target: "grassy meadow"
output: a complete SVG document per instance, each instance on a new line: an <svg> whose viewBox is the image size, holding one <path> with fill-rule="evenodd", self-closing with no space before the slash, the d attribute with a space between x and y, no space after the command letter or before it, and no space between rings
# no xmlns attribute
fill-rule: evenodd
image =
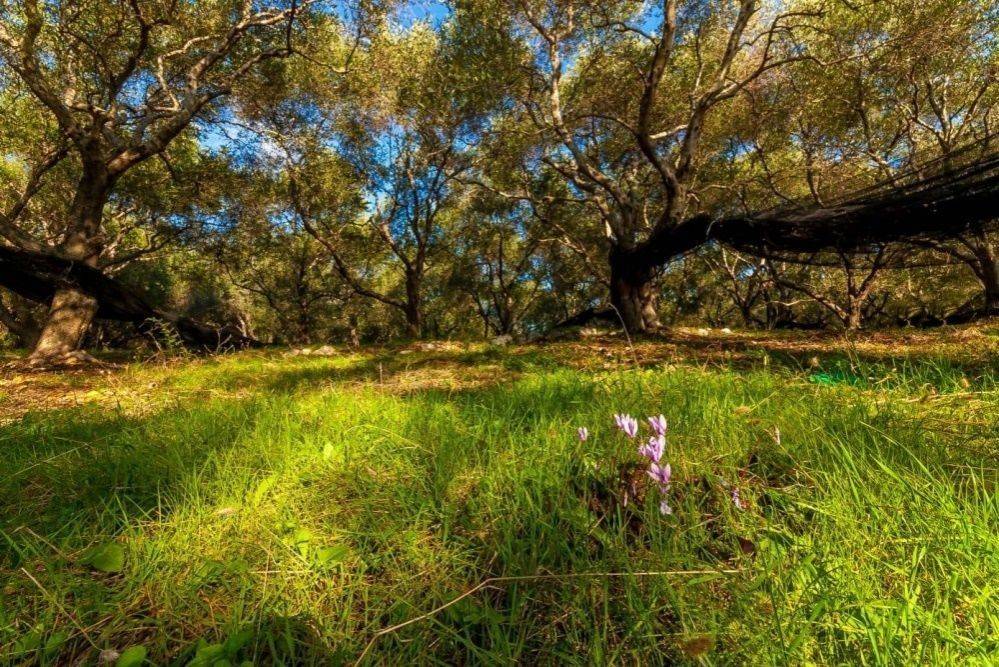
<svg viewBox="0 0 999 667"><path fill-rule="evenodd" d="M268 351L117 366L100 371L6 377L0 385L0 659L2 664L620 664L994 664L999 651L999 328L846 339L824 334L698 336L693 332L632 347L612 340L501 348L456 344L380 348L321 358ZM657 493L643 484L635 442L614 428L613 413L664 414L670 423L664 460L672 464L671 515L660 515ZM624 504L624 490L637 478L637 492Z"/></svg>

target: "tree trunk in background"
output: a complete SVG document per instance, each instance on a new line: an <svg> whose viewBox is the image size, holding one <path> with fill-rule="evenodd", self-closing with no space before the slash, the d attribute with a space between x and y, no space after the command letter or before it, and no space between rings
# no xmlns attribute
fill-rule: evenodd
<svg viewBox="0 0 999 667"><path fill-rule="evenodd" d="M28 359L30 365L43 365L57 364L68 359L80 348L99 307L97 300L79 289L65 288L56 291L51 300L47 318L37 342ZM99 240L103 213L113 181L102 164L95 165L84 160L84 172L77 186L70 209L72 230L59 247L59 253L63 258L95 268L101 251Z"/></svg>
<svg viewBox="0 0 999 667"><path fill-rule="evenodd" d="M973 267L977 276L982 283L984 294L984 308L983 313L986 317L991 316L999 316L999 257L986 235L983 233L978 235L974 250L978 265L977 267Z"/></svg>
<svg viewBox="0 0 999 667"><path fill-rule="evenodd" d="M992 269L989 282L985 284L985 312L987 316L999 316L999 264L994 263Z"/></svg>
<svg viewBox="0 0 999 667"><path fill-rule="evenodd" d="M98 300L77 289L64 289L56 292L52 299L47 318L40 335L29 358L29 363L38 364L60 361L67 358L81 347L84 337L89 329L98 309Z"/></svg>
<svg viewBox="0 0 999 667"><path fill-rule="evenodd" d="M850 299L847 309L846 317L844 321L844 325L848 331L856 331L861 329L863 320L863 299Z"/></svg>
<svg viewBox="0 0 999 667"><path fill-rule="evenodd" d="M294 338L296 344L301 345L307 345L312 343L313 334L311 317L309 311L309 305L302 302L297 303L297 314Z"/></svg>
<svg viewBox="0 0 999 667"><path fill-rule="evenodd" d="M512 297L504 293L501 307L497 309L497 314L499 325L498 335L512 335L516 325L515 306Z"/></svg>
<svg viewBox="0 0 999 667"><path fill-rule="evenodd" d="M783 294L780 294L777 300L768 299L765 308L765 320L764 327L768 330L773 330L785 328L789 328L795 324L795 318L793 310L784 303L789 300L785 298Z"/></svg>
<svg viewBox="0 0 999 667"><path fill-rule="evenodd" d="M611 301L629 334L644 333L656 330L660 325L656 309L655 288L652 269L634 266L629 259L614 249L610 257L611 279Z"/></svg>
<svg viewBox="0 0 999 667"><path fill-rule="evenodd" d="M407 304L406 314L406 334L411 338L418 339L422 337L422 316L418 305Z"/></svg>
<svg viewBox="0 0 999 667"><path fill-rule="evenodd" d="M354 314L349 315L349 331L348 333L350 346L355 349L359 348L361 344L359 318Z"/></svg>
<svg viewBox="0 0 999 667"><path fill-rule="evenodd" d="M413 338L421 338L423 333L423 321L422 302L420 290L421 284L421 275L414 271L406 271L406 304L405 311L407 335Z"/></svg>

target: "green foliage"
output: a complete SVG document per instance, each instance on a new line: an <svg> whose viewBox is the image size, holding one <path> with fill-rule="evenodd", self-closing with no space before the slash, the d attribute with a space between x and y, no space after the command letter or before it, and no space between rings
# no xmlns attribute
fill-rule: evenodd
<svg viewBox="0 0 999 667"><path fill-rule="evenodd" d="M72 12L33 14L34 3L14 0L4 16L0 84L0 167L0 230L5 242L65 255L67 238L82 234L101 267L137 287L156 306L239 327L263 340L299 344L418 335L463 338L511 331L528 336L608 299L610 249L633 247L695 213L725 214L799 200L818 205L994 133L999 114L995 10L980 0L899 0L863 3L816 0L745 3L677 0L680 28L673 35L657 86L644 90L663 25L659 5L628 0L601 2L465 0L441 4L442 20L401 21L414 8L391 1L349 0L302 6L293 23L260 25L242 35L203 73L196 91L185 90L193 64L220 46L241 6L228 0L125 3L77 1ZM852 267L833 254L770 259L770 268L726 274L711 247L661 268L658 311L664 323L760 326L842 326L859 301L865 327L936 321L981 306L999 259L995 236L983 232L914 248L890 248L894 266L878 269L868 295L850 294L848 282L863 282L871 256L858 257ZM113 173L99 225L74 221L81 180L99 162ZM44 319L44 308L17 305L1 313L10 344L28 345ZM62 146L71 150L48 169L15 220L5 221L37 169ZM66 113L102 141L83 146L57 103L41 89L73 102ZM659 166L635 140L644 102ZM131 335L125 327L104 326L90 341L120 346ZM182 124L147 156L143 145L172 119ZM173 108L201 91L211 98L188 115ZM740 7L751 7L741 37L731 41ZM119 174L122 151L146 155ZM17 63L30 55L38 62L40 80ZM677 193L660 176L664 166L676 173ZM710 92L740 80L737 90ZM113 73L129 74L116 88Z"/></svg>

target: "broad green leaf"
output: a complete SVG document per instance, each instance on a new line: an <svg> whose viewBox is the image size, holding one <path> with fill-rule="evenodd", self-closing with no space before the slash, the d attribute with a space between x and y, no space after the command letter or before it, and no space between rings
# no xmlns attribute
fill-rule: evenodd
<svg viewBox="0 0 999 667"><path fill-rule="evenodd" d="M125 554L122 546L114 542L110 542L96 547L89 552L84 558L83 563L88 565L96 570L107 573L116 573L121 571L123 567Z"/></svg>
<svg viewBox="0 0 999 667"><path fill-rule="evenodd" d="M253 637L253 631L249 628L245 628L227 638L223 645L224 654L229 658L234 658L238 651L244 647Z"/></svg>
<svg viewBox="0 0 999 667"><path fill-rule="evenodd" d="M147 651L145 647L139 645L129 647L123 650L115 664L118 667L137 667L145 662L147 655Z"/></svg>
<svg viewBox="0 0 999 667"><path fill-rule="evenodd" d="M218 660L223 660L225 655L225 650L223 645L218 643L208 644L202 640L193 659L188 663L188 667L204 667L217 664Z"/></svg>
<svg viewBox="0 0 999 667"><path fill-rule="evenodd" d="M346 558L349 553L349 548L344 545L332 545L328 546L323 546L316 549L314 557L316 563L320 565L333 565L342 562Z"/></svg>

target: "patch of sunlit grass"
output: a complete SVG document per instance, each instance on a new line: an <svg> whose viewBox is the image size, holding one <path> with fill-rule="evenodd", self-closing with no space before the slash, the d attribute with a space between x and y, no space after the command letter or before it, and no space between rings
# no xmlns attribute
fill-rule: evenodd
<svg viewBox="0 0 999 667"><path fill-rule="evenodd" d="M868 357L852 348L832 349L813 366L807 357L754 356L752 363L650 358L617 345L603 353L552 345L545 348L385 350L323 358L285 357L274 351L128 368L86 384L100 395L77 406L37 410L0 427L5 466L0 475L0 649L5 661L96 661L99 652L142 645L156 663L219 655L232 662L342 664L363 654L373 664L427 662L591 662L856 663L987 663L999 648L999 618L993 588L999 576L998 395L994 370L939 356ZM623 508L615 499L618 466L639 460L635 442L617 433L611 414L666 415L672 515L660 515L657 494ZM730 500L737 484L743 510Z"/></svg>

